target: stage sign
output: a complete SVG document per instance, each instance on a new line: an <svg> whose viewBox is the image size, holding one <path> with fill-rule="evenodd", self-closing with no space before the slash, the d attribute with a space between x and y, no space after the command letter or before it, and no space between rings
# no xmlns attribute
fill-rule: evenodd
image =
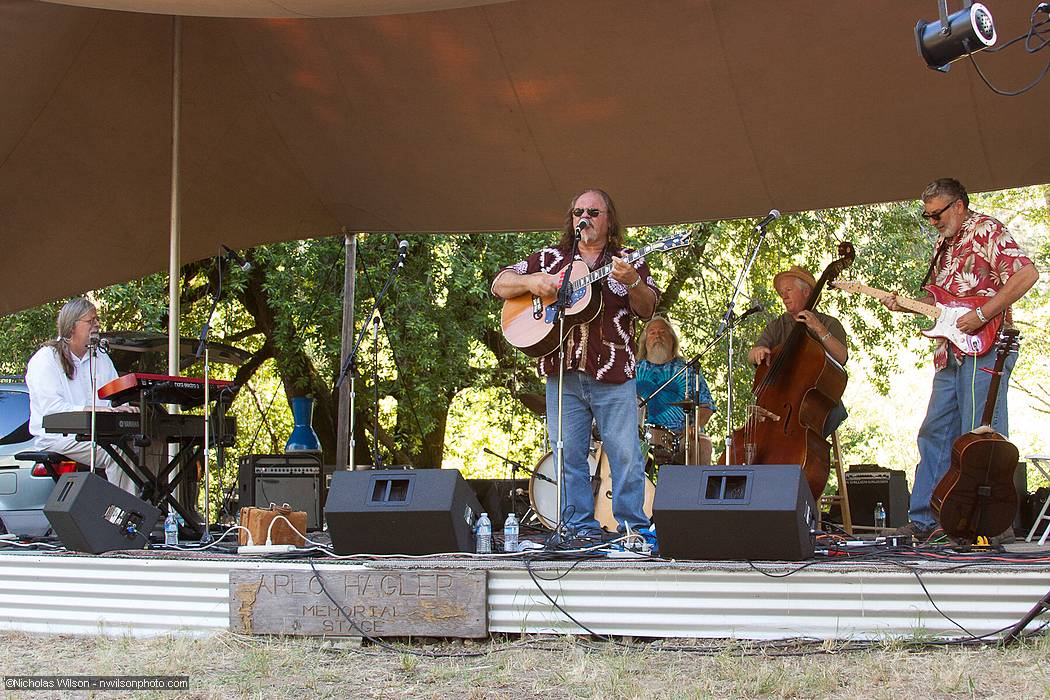
<svg viewBox="0 0 1050 700"><path fill-rule="evenodd" d="M230 630L237 633L312 636L422 636L476 638L487 637L487 580L485 571L439 570L354 570L294 571L282 570L231 570L230 575Z"/></svg>

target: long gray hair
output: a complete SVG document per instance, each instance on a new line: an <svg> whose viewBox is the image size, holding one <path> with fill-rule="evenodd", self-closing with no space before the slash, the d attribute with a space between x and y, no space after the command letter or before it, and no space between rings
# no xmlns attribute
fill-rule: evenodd
<svg viewBox="0 0 1050 700"><path fill-rule="evenodd" d="M63 371L69 379L73 379L76 365L69 347L69 339L78 320L91 311L96 311L95 305L85 297L78 297L67 301L58 314L56 321L57 338L44 342L42 347L51 347L59 358Z"/></svg>

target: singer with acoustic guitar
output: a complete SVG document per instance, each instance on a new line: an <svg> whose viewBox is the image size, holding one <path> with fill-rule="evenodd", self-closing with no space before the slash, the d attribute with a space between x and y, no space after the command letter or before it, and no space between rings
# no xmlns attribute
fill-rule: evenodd
<svg viewBox="0 0 1050 700"><path fill-rule="evenodd" d="M596 423L611 468L613 513L621 533L628 526L633 530L650 525L643 511L645 471L637 434L635 319L651 319L661 294L644 259L636 256L630 264L624 260L633 252L623 246L621 227L613 200L602 190L590 188L572 199L565 216L561 239L556 245L536 251L526 259L502 269L492 283L492 294L507 301L523 296L535 302L537 318L542 319L543 301L557 296L563 271L570 270L570 280L581 267L584 274L611 265L609 272L592 282L586 293L600 296L600 311L583 322L566 323L568 330L563 341L565 359L563 400L564 448L564 495L560 520L570 536L602 538L602 532L594 514L595 500L588 461L592 421ZM556 335L550 351L538 358L540 376L545 376L548 430L554 451L558 442L558 410L559 340ZM571 252L578 234L578 251L574 259Z"/></svg>
<svg viewBox="0 0 1050 700"><path fill-rule="evenodd" d="M30 398L30 414L29 429L35 440L35 449L60 453L71 460L87 465L91 464L91 452L94 446L96 469L105 471L107 480L125 490L135 494L134 484L105 451L88 441L78 441L75 436L46 433L42 426L43 417L53 413L90 410L92 403L92 354L88 345L94 344L97 349L100 323L96 307L87 298L79 297L66 302L56 318L57 337L44 343L28 362L25 379ZM96 351L94 363L96 389L117 378L118 374L108 354ZM98 399L96 394L95 401L96 410L131 410L127 408L112 409L109 400Z"/></svg>
<svg viewBox="0 0 1050 700"><path fill-rule="evenodd" d="M959 317L954 325L965 335L974 336L987 324L1000 315L1004 327L1012 327L1011 305L1023 296L1038 280L1038 271L1003 224L994 218L971 210L965 187L956 179L942 178L930 183L921 194L923 206L921 215L937 229L939 235L927 274L927 280L955 297L986 297L987 301ZM995 361L995 353L970 354L939 337L934 354L935 373L928 410L918 435L919 461L912 490L908 524L899 529L899 534L909 534L920 540L927 540L938 527L930 503L933 491L949 468L952 446L960 436L979 427ZM1002 436L1008 435L1007 386L1017 356L1012 354L1005 362L991 425ZM883 298L883 303L892 311L912 311L900 303L895 294ZM992 539L993 545L1014 541L1010 528ZM937 301L931 293L919 302L929 305Z"/></svg>

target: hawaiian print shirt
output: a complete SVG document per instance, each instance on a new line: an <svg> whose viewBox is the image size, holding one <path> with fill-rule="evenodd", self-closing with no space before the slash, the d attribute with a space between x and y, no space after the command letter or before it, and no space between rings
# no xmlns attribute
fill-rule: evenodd
<svg viewBox="0 0 1050 700"><path fill-rule="evenodd" d="M959 232L949 243L934 268L933 282L955 296L994 296L1013 274L1031 262L1004 225L996 219L974 211L964 222ZM949 344L942 338L937 341L934 358L936 370L947 366ZM1007 308L1005 322L1007 326L1012 324L1011 311ZM952 346L956 359L961 361L962 353Z"/></svg>
<svg viewBox="0 0 1050 700"><path fill-rule="evenodd" d="M602 297L602 309L590 323L576 325L568 334L566 349L566 371L579 370L604 383L621 384L633 378L636 372L635 315L629 305L627 288L609 275L596 283L600 286ZM504 268L499 274L509 271L524 275L542 271L552 275L568 265L568 257L565 251L555 247L549 247L535 252L526 259ZM539 376L557 376L559 352L554 352L538 360ZM640 258L633 263L643 282L656 294L658 303L661 294L644 259ZM612 263L611 256L607 250L592 269ZM615 254L622 259L634 250L623 248ZM578 254L575 260L583 260Z"/></svg>

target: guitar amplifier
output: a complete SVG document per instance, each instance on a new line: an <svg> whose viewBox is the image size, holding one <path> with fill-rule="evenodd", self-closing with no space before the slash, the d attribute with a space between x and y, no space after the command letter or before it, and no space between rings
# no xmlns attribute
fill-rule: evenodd
<svg viewBox="0 0 1050 700"><path fill-rule="evenodd" d="M287 453L271 455L248 455L240 457L238 474L240 507L254 506L267 509L271 502L279 506L286 503L294 510L307 512L307 529L314 530L319 529L322 523L323 489L321 455L311 453Z"/></svg>
<svg viewBox="0 0 1050 700"><path fill-rule="evenodd" d="M844 475L847 486L851 517L854 525L874 527L874 510L877 503L881 502L886 512L886 527L894 528L902 526L908 522L909 493L905 471L880 468L875 465L852 465Z"/></svg>

